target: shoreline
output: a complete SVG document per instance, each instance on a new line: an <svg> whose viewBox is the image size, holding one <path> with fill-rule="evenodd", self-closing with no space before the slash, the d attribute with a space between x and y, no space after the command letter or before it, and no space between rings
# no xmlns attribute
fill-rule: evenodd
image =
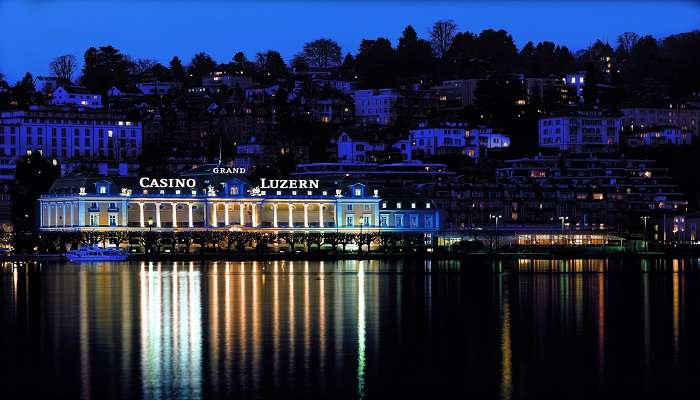
<svg viewBox="0 0 700 400"><path fill-rule="evenodd" d="M331 253L298 253L294 254L284 253L219 253L159 254L130 254L127 261L297 261L301 260L310 261L380 260L422 260L441 261L486 260L541 259L547 260L582 259L604 259L627 260L652 259L685 258L700 257L700 252L640 252L634 253L604 252L561 251L554 252L510 253L505 252L495 253L378 253L372 252L335 254ZM68 261L65 256L58 254L34 254L32 255L8 255L0 256L0 262Z"/></svg>

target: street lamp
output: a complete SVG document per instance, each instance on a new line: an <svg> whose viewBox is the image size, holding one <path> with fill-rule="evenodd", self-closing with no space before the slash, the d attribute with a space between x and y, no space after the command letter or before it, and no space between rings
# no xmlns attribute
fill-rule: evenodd
<svg viewBox="0 0 700 400"><path fill-rule="evenodd" d="M490 219L494 219L495 221L495 227L496 243L496 247L498 250L498 222L502 217L502 215L500 215L490 214L489 217Z"/></svg>
<svg viewBox="0 0 700 400"><path fill-rule="evenodd" d="M647 216L643 216L639 218L642 219L644 224L643 239L645 251L648 251L647 231L647 220L651 217Z"/></svg>

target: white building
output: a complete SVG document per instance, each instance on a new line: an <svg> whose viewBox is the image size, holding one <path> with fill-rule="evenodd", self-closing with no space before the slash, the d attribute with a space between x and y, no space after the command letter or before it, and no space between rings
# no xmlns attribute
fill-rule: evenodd
<svg viewBox="0 0 700 400"><path fill-rule="evenodd" d="M627 130L625 136L625 141L628 146L632 147L651 146L674 145L690 145L692 141L692 134L688 132L684 132L681 128L674 126L659 126L644 128L635 128L631 126Z"/></svg>
<svg viewBox="0 0 700 400"><path fill-rule="evenodd" d="M409 131L413 151L428 156L447 153L462 153L467 146L466 125L464 124L455 123L438 126L429 126L422 124L420 126Z"/></svg>
<svg viewBox="0 0 700 400"><path fill-rule="evenodd" d="M51 94L60 84L60 78L53 76L38 76L35 80L35 90L42 93L47 94Z"/></svg>
<svg viewBox="0 0 700 400"><path fill-rule="evenodd" d="M410 131L412 149L424 155L429 156L437 154L460 153L475 159L479 158L483 149L501 149L510 147L510 138L502 133L495 132L492 128L484 126L469 127L464 123L448 123L440 126L432 127L422 125Z"/></svg>
<svg viewBox="0 0 700 400"><path fill-rule="evenodd" d="M605 115L598 111L581 111L575 114L547 117L539 119L538 125L539 147L546 148L551 148L574 153L593 152L612 152L618 150L622 120L618 116Z"/></svg>
<svg viewBox="0 0 700 400"><path fill-rule="evenodd" d="M484 149L502 149L510 147L511 142L508 136L498 132L494 132L492 127L478 126L476 127L470 127L466 130L465 134L467 138L467 147L476 147Z"/></svg>
<svg viewBox="0 0 700 400"><path fill-rule="evenodd" d="M92 110L59 109L42 107L33 107L28 110L9 111L0 113L0 156L7 156L16 159L25 154L35 151L67 163L72 160L76 162L113 161L124 161L135 160L141 155L142 143L142 122L126 120L125 114Z"/></svg>
<svg viewBox="0 0 700 400"><path fill-rule="evenodd" d="M354 92L355 110L355 115L358 122L362 124L369 124L390 125L396 120L398 113L398 109L403 99L403 95L395 89L375 89L373 90L358 90Z"/></svg>
<svg viewBox="0 0 700 400"><path fill-rule="evenodd" d="M655 107L638 107L622 108L623 118L623 122L625 126L632 125L637 126L642 128L652 126L664 126L669 125L679 127L682 131L691 133L696 138L700 133L699 122L700 124L700 109L684 104L669 104L669 108Z"/></svg>
<svg viewBox="0 0 700 400"><path fill-rule="evenodd" d="M52 105L71 105L88 108L102 108L102 96L99 94L89 92L86 87L78 86L61 85L53 91L53 95L49 103Z"/></svg>

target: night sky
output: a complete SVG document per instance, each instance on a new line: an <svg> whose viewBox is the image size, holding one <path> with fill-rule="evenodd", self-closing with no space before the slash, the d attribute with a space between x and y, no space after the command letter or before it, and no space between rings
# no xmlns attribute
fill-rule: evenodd
<svg viewBox="0 0 700 400"><path fill-rule="evenodd" d="M485 28L505 29L511 33L519 48L528 41L550 40L569 46L572 52L586 47L597 38L614 43L618 34L627 31L661 36L700 28L700 4L692 1L636 2L557 2L553 1L527 2L477 2L457 1L433 3L418 1L403 3L397 1L323 2L269 1L265 2L187 1L86 0L78 1L37 0L32 1L0 0L0 34L0 70L12 83L28 70L36 75L46 75L51 57L63 54L74 54L80 59L88 46L112 45L134 58L153 58L165 64L176 54L187 63L197 51L206 51L219 62L228 62L236 51L243 51L252 59L257 51L276 49L288 60L308 41L321 37L329 37L338 41L345 52L355 52L362 38L388 37L394 45L405 26L411 23L419 34L425 37L432 23L439 19L453 18L461 30L478 32Z"/></svg>

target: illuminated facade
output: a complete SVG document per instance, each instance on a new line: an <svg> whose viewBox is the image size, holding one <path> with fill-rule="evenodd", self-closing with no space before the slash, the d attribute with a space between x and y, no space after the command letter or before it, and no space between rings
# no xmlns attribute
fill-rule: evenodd
<svg viewBox="0 0 700 400"><path fill-rule="evenodd" d="M415 199L381 198L378 189L369 189L363 183L325 185L311 179L260 179L261 185L253 187L241 175L223 174L217 165L205 165L189 171L176 178L159 179L144 177L138 179L77 176L62 178L56 181L48 193L40 197L40 228L47 231L122 230L136 231L149 230L179 231L188 230L232 230L264 232L328 232L436 232L439 228L439 213L430 202Z"/></svg>

